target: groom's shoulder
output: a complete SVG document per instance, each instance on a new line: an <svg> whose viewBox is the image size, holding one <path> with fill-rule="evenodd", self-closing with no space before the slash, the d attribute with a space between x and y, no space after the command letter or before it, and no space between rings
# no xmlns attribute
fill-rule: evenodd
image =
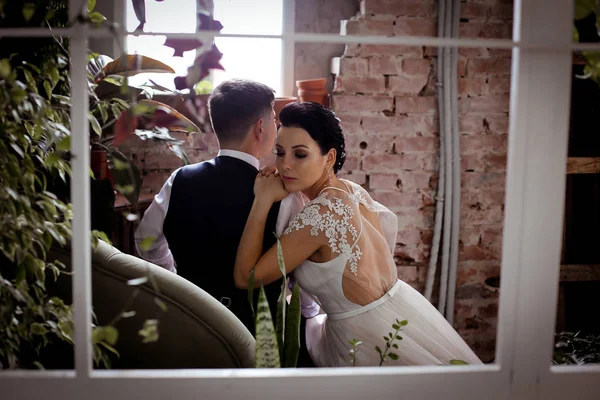
<svg viewBox="0 0 600 400"><path fill-rule="evenodd" d="M185 167L180 168L179 172L177 173L176 180L189 179L201 177L210 175L212 171L216 169L215 159L214 159L204 161L184 166Z"/></svg>

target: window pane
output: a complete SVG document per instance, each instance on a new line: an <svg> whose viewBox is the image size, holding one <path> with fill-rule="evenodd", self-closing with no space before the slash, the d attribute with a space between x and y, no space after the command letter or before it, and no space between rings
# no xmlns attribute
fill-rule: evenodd
<svg viewBox="0 0 600 400"><path fill-rule="evenodd" d="M224 27L221 33L234 34L267 34L278 35L282 33L282 0L263 0L259 1L237 0L214 0L214 18L221 21Z"/></svg>
<svg viewBox="0 0 600 400"><path fill-rule="evenodd" d="M281 95L281 39L251 39L229 38L216 38L215 41L218 48L224 54L221 62L226 71L214 70L213 77L213 83L215 86L228 79L235 78L245 78L255 80L263 83L269 86L275 90L277 95Z"/></svg>
<svg viewBox="0 0 600 400"><path fill-rule="evenodd" d="M168 88L174 89L174 76L187 74L187 68L193 63L195 56L195 51L184 52L184 57L173 57L174 50L163 45L166 36L146 37L127 36L127 50L129 54L137 53L164 62L175 70L176 74L155 73L141 74L130 79L130 84L139 85L151 79ZM192 33L196 31L196 0L179 0L175 8L172 3L151 1L146 3L146 21L145 30L149 32L175 32ZM139 24L132 5L128 0L127 5L127 29L132 32Z"/></svg>

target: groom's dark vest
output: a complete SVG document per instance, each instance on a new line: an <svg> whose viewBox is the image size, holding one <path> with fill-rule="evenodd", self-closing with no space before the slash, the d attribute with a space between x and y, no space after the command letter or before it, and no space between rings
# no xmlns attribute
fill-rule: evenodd
<svg viewBox="0 0 600 400"><path fill-rule="evenodd" d="M254 199L253 188L258 170L244 161L229 156L220 156L212 160L184 167L178 172L174 180L168 209L163 228L164 233L175 260L178 274L200 287L229 308L247 327L254 335L254 324L246 290L236 289L233 273L237 250ZM263 241L263 253L277 242L274 235L280 203L276 203L270 211L267 221ZM276 311L276 302L280 291L281 279L264 287L273 315ZM254 306L256 305L256 289Z"/></svg>

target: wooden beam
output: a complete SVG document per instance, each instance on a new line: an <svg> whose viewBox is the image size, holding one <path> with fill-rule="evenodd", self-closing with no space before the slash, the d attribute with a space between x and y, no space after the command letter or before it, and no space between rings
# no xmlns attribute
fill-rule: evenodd
<svg viewBox="0 0 600 400"><path fill-rule="evenodd" d="M576 265L578 264L562 264L560 270L560 282L570 282L593 281L600 281L600 264Z"/></svg>
<svg viewBox="0 0 600 400"><path fill-rule="evenodd" d="M600 173L600 157L569 157L567 163L567 174L596 174Z"/></svg>

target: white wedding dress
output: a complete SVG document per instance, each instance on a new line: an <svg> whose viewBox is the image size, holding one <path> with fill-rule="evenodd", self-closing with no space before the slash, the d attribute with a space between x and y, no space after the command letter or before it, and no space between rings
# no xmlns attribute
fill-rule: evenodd
<svg viewBox="0 0 600 400"><path fill-rule="evenodd" d="M359 185L342 180L347 190L331 187L326 188L294 217L283 235L300 235L305 240L313 240L328 244L330 255L323 256L330 261L318 262L305 260L294 272L295 278L301 288L315 299L325 313L317 316L307 322L306 340L309 353L318 367L339 367L352 365L349 340L357 339L362 342L356 350L356 366L376 366L380 364L380 356L375 347L385 351L386 343L383 337L396 330L391 325L406 319L408 323L399 333L403 340L395 341L398 347L389 349L398 355L397 360L386 358L384 365L430 365L447 364L455 358L471 364L481 364L480 360L453 328L429 301L409 285L398 279L393 254L397 230L397 216L375 200Z"/></svg>

